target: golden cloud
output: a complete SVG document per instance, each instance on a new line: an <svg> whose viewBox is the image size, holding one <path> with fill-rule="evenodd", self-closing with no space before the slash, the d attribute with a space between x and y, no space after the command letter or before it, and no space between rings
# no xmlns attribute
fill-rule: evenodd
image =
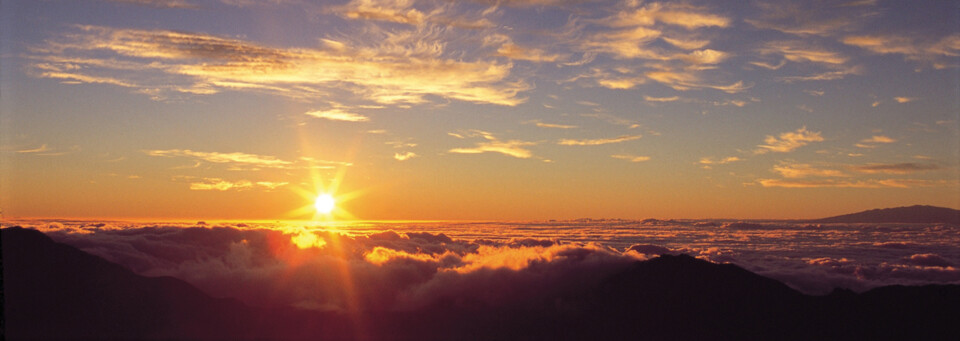
<svg viewBox="0 0 960 341"><path fill-rule="evenodd" d="M885 163L872 163L867 165L849 166L850 169L858 172L872 174L906 174L938 170L942 168L935 164L907 163L883 164Z"/></svg>
<svg viewBox="0 0 960 341"><path fill-rule="evenodd" d="M340 108L335 108L327 110L319 110L309 111L304 114L318 118L338 121L359 122L364 122L369 121L368 117L354 113L346 111Z"/></svg>
<svg viewBox="0 0 960 341"><path fill-rule="evenodd" d="M146 150L143 152L150 156L169 157L186 157L208 162L229 165L235 169L243 169L256 170L260 168L289 169L300 168L332 168L335 166L351 166L352 164L344 162L318 160L308 157L302 157L296 162L279 159L273 156L261 155L238 152L227 153L217 152L207 152L195 151L187 149L171 149L167 150ZM238 168L240 167L250 167L248 168Z"/></svg>
<svg viewBox="0 0 960 341"><path fill-rule="evenodd" d="M761 179L757 181L764 187L803 188L905 188L928 187L955 187L959 184L955 181L913 179L895 179L875 180L853 181L845 181L829 179L821 180L793 180L771 179Z"/></svg>
<svg viewBox="0 0 960 341"><path fill-rule="evenodd" d="M870 138L861 140L860 142L863 143L893 143L897 141L897 140L886 136L880 135L875 135Z"/></svg>
<svg viewBox="0 0 960 341"><path fill-rule="evenodd" d="M252 189L258 187L269 190L272 190L288 184L287 182L276 182L264 181L252 182L247 180L229 181L218 178L203 178L202 181L190 183L189 190L205 191L214 190L218 191L241 190Z"/></svg>
<svg viewBox="0 0 960 341"><path fill-rule="evenodd" d="M535 126L543 128L568 129L573 129L578 127L574 125L553 124L540 122L536 122Z"/></svg>
<svg viewBox="0 0 960 341"><path fill-rule="evenodd" d="M411 152L398 152L394 154L394 158L399 161L405 161L413 158L419 156L415 153Z"/></svg>
<svg viewBox="0 0 960 341"><path fill-rule="evenodd" d="M783 177L792 179L796 178L815 177L844 177L848 176L840 170L817 168L809 164L781 162L779 164L773 167L773 171L780 173Z"/></svg>
<svg viewBox="0 0 960 341"><path fill-rule="evenodd" d="M734 156L730 156L717 160L711 157L705 157L700 159L698 163L706 165L722 164L726 164L734 162L742 161L742 159L738 157Z"/></svg>
<svg viewBox="0 0 960 341"><path fill-rule="evenodd" d="M925 37L914 37L902 35L851 35L843 38L842 42L848 45L859 47L878 54L899 54L904 56L906 60L920 61L932 64L934 68L957 67L956 57L960 55L960 34L952 34L933 41Z"/></svg>
<svg viewBox="0 0 960 341"><path fill-rule="evenodd" d="M640 25L643 26L650 26L658 22L670 25L680 26L689 30L704 27L718 27L723 28L728 26L731 20L725 17L708 13L703 9L690 6L666 3L650 3L640 8L625 10L618 13L613 17L610 25L617 27Z"/></svg>
<svg viewBox="0 0 960 341"><path fill-rule="evenodd" d="M525 102L518 94L531 88L523 80L508 80L512 64L481 60L466 61L461 58L444 58L442 44L427 30L400 31L372 40L380 43L375 46L364 46L326 39L321 46L314 48L279 48L263 46L256 43L204 34L157 30L118 29L95 26L81 26L74 32L35 50L33 72L38 77L63 79L85 83L102 83L134 88L146 93L175 92L195 94L211 94L222 90L259 91L302 99L313 99L331 89L347 89L367 100L385 104L425 102L424 96L430 95L471 102L513 106Z"/></svg>
<svg viewBox="0 0 960 341"><path fill-rule="evenodd" d="M765 140L766 145L759 145L759 149L754 152L757 154L763 154L769 152L778 152L782 153L789 152L813 142L820 142L824 140L819 132L810 132L803 127L795 131L782 133L777 137L768 135Z"/></svg>
<svg viewBox="0 0 960 341"><path fill-rule="evenodd" d="M492 134L488 132L477 130L469 130L461 133L447 133L450 135L462 139L469 137L482 137L485 141L477 143L474 147L466 148L458 148L450 149L448 152L462 154L477 154L490 152L499 153L518 158L529 158L533 156L531 151L522 147L534 145L538 143L518 140L501 141Z"/></svg>
<svg viewBox="0 0 960 341"><path fill-rule="evenodd" d="M590 139L574 140L576 139L563 139L558 142L559 145L578 146L591 146L608 144L619 143L635 140L642 138L642 135L624 135L618 137L612 138Z"/></svg>
<svg viewBox="0 0 960 341"><path fill-rule="evenodd" d="M522 147L537 144L533 142L514 140L510 140L508 141L498 141L480 142L475 147L469 148L455 148L448 151L452 153L469 154L474 154L490 152L500 153L518 158L528 158L532 157L532 152Z"/></svg>
<svg viewBox="0 0 960 341"><path fill-rule="evenodd" d="M611 155L612 158L614 158L628 161L633 162L642 162L647 161L651 159L651 157L647 156L640 156L621 154L617 154L615 155Z"/></svg>

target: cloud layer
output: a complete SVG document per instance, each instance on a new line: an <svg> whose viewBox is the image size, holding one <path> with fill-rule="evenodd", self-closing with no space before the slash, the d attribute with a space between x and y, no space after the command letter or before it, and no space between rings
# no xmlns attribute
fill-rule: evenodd
<svg viewBox="0 0 960 341"><path fill-rule="evenodd" d="M955 246L959 234L955 226L931 225L809 225L777 223L695 221L665 221L650 219L642 221L576 221L493 223L370 223L338 226L335 231L288 224L251 223L215 225L70 222L32 222L53 238L122 264L140 274L173 276L187 281L216 296L235 297L254 305L287 305L325 311L414 309L446 300L467 300L494 305L593 283L567 283L562 278L578 273L576 278L597 278L619 271L633 262L665 253L685 253L716 262L730 262L779 280L806 293L823 294L837 287L859 290L894 284L960 283L960 254Z"/></svg>

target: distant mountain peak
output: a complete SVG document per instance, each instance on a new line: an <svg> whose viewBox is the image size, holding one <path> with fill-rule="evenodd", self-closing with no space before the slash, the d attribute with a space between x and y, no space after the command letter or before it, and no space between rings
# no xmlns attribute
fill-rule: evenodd
<svg viewBox="0 0 960 341"><path fill-rule="evenodd" d="M877 209L873 209L855 213L836 216L814 220L814 222L825 223L939 223L960 224L960 210L948 208L925 205L912 205L914 206Z"/></svg>

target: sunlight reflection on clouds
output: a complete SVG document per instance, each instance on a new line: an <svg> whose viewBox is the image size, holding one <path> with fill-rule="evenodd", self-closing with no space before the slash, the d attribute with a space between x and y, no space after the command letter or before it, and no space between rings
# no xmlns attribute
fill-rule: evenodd
<svg viewBox="0 0 960 341"><path fill-rule="evenodd" d="M289 305L324 310L375 309L411 309L448 297L472 297L481 284L505 290L485 289L491 300L504 300L517 295L531 294L520 287L570 285L554 282L575 274L610 274L632 262L665 253L685 253L716 262L728 262L784 282L803 292L822 295L838 287L859 291L882 285L901 284L960 283L960 251L955 247L960 240L957 226L930 224L841 224L815 225L767 222L647 220L602 220L518 222L378 222L326 224L306 223L181 224L73 221L29 221L7 222L40 229L53 238L150 276L166 275L181 278L216 296L236 297L255 305ZM323 242L310 247L297 246L296 241L304 238L303 233L310 233ZM346 302L344 283L352 283L356 302ZM522 286L511 289L509 283Z"/></svg>

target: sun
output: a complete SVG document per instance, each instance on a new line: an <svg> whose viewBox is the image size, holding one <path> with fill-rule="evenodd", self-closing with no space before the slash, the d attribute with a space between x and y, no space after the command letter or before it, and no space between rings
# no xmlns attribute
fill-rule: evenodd
<svg viewBox="0 0 960 341"><path fill-rule="evenodd" d="M331 195L327 194L321 194L316 197L314 204L314 207L317 213L324 214L330 214L335 208L336 204L336 200Z"/></svg>

